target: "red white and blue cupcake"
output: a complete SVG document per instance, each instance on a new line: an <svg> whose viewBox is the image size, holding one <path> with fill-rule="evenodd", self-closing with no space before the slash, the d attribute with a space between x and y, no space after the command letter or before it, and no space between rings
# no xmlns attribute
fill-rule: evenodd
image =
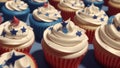
<svg viewBox="0 0 120 68"><path fill-rule="evenodd" d="M8 0L2 8L1 7L3 15L5 21L13 19L14 15L15 16L19 19L25 22L26 22L28 15L30 11L29 7L28 7L27 3L23 2L25 1L17 0L10 0L9 2Z"/></svg>
<svg viewBox="0 0 120 68"><path fill-rule="evenodd" d="M60 11L56 10L53 6L49 4L47 5L45 4L44 6L40 7L39 8L34 10L33 12L29 17L30 26L33 28L36 38L36 40L40 40L38 41L40 42L43 36L43 33L46 28L57 23L61 22L62 20L62 18L60 14Z"/></svg>

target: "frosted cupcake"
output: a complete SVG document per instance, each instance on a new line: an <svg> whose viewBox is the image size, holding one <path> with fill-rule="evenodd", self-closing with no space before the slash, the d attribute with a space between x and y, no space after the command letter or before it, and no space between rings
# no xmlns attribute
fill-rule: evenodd
<svg viewBox="0 0 120 68"><path fill-rule="evenodd" d="M114 15L120 12L120 0L109 0L108 3L109 11L107 12L109 16Z"/></svg>
<svg viewBox="0 0 120 68"><path fill-rule="evenodd" d="M19 19L25 22L26 22L27 17L30 11L30 9L29 9L27 4L23 1L19 0L10 0L12 1L7 1L3 7L2 8L1 7L4 18L5 21L13 19L14 15L15 16Z"/></svg>
<svg viewBox="0 0 120 68"><path fill-rule="evenodd" d="M116 17L111 17L108 23L109 24L104 24L102 25L98 28L97 29L95 32L95 38L93 42L95 49L95 56L98 61L104 66L106 67L104 68L120 68L120 13L116 15L114 16Z"/></svg>
<svg viewBox="0 0 120 68"><path fill-rule="evenodd" d="M28 0L28 4L30 8L30 11L33 12L33 10L44 5L44 3L47 3L49 1L47 0Z"/></svg>
<svg viewBox="0 0 120 68"><path fill-rule="evenodd" d="M32 58L33 57L28 54L24 54L26 53L18 52L13 50L9 52L7 52L5 53L0 56L0 68L37 68L37 67L35 60Z"/></svg>
<svg viewBox="0 0 120 68"><path fill-rule="evenodd" d="M93 4L101 9L102 8L104 4L104 0L83 0L85 5L88 6L92 4Z"/></svg>
<svg viewBox="0 0 120 68"><path fill-rule="evenodd" d="M87 7L82 10L79 10L77 11L75 16L74 19L75 24L82 28L86 30L86 33L89 38L89 43L93 43L92 42L94 36L94 33L98 26L100 26L102 24L107 23L108 19L108 17L104 11L99 9L98 7L94 6L94 4L90 5L92 6Z"/></svg>
<svg viewBox="0 0 120 68"><path fill-rule="evenodd" d="M0 54L5 52L10 51L14 49L18 51L25 52L29 53L30 50L32 45L34 42L34 34L32 28L26 25L27 24L22 21L19 21L18 19L14 17L15 18L11 21L7 21L0 25Z"/></svg>
<svg viewBox="0 0 120 68"><path fill-rule="evenodd" d="M82 0L61 0L59 4L57 5L59 10L61 10L61 14L64 20L66 20L70 18L72 19L74 16L76 11L79 10L83 10L84 6L84 4Z"/></svg>
<svg viewBox="0 0 120 68"><path fill-rule="evenodd" d="M44 32L44 36L42 41L41 44L42 45L45 57L48 63L50 64L51 68L78 68L79 65L86 53L88 48L88 37L86 35L84 30L75 25L74 24L72 21L68 20L66 21L64 21L61 23L56 24L53 26L48 27Z"/></svg>
<svg viewBox="0 0 120 68"><path fill-rule="evenodd" d="M52 5L48 4L49 5L44 5L43 7L39 7L39 8L34 10L33 12L29 17L30 25L33 29L36 37L36 40L40 40L38 41L40 42L43 36L43 33L46 28L57 23L61 22L62 20L62 18L59 11L55 9Z"/></svg>

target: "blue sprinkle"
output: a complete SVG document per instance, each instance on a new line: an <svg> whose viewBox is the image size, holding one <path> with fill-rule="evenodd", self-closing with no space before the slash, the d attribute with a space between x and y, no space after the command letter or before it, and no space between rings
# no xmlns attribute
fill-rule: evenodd
<svg viewBox="0 0 120 68"><path fill-rule="evenodd" d="M97 16L95 15L94 14L93 19L97 19Z"/></svg>
<svg viewBox="0 0 120 68"><path fill-rule="evenodd" d="M118 25L117 30L120 31L120 26L119 27Z"/></svg>
<svg viewBox="0 0 120 68"><path fill-rule="evenodd" d="M26 32L26 28L24 26L22 29L21 27L22 33Z"/></svg>
<svg viewBox="0 0 120 68"><path fill-rule="evenodd" d="M38 12L38 14L43 14L40 12Z"/></svg>
<svg viewBox="0 0 120 68"><path fill-rule="evenodd" d="M6 33L3 29L3 32L2 32L1 36L5 37Z"/></svg>
<svg viewBox="0 0 120 68"><path fill-rule="evenodd" d="M53 30L53 27L50 27L49 30Z"/></svg>
<svg viewBox="0 0 120 68"><path fill-rule="evenodd" d="M108 24L113 24L113 22L114 16L111 16L108 20Z"/></svg>
<svg viewBox="0 0 120 68"><path fill-rule="evenodd" d="M100 21L104 21L104 18L101 18Z"/></svg>
<svg viewBox="0 0 120 68"><path fill-rule="evenodd" d="M49 16L49 13L44 14L47 16Z"/></svg>
<svg viewBox="0 0 120 68"><path fill-rule="evenodd" d="M10 31L12 35L16 35L16 34L18 31L14 29L13 29Z"/></svg>
<svg viewBox="0 0 120 68"><path fill-rule="evenodd" d="M63 27L62 30L63 33L68 33L68 29L65 27Z"/></svg>
<svg viewBox="0 0 120 68"><path fill-rule="evenodd" d="M57 14L53 15L56 16L57 16Z"/></svg>
<svg viewBox="0 0 120 68"><path fill-rule="evenodd" d="M77 30L76 35L80 37L82 34L79 30L78 32Z"/></svg>

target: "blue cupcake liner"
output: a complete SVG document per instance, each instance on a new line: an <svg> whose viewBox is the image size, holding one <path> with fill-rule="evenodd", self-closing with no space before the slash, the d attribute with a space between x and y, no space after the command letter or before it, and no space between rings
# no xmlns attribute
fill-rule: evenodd
<svg viewBox="0 0 120 68"><path fill-rule="evenodd" d="M0 9L2 9L3 17L4 17L4 21L10 20L13 19L14 15L15 16L22 21L26 22L29 12L30 14L30 9L28 7L26 10L20 11L12 11L8 9L4 6Z"/></svg>
<svg viewBox="0 0 120 68"><path fill-rule="evenodd" d="M44 5L44 2L42 3L33 2L32 0L28 0L28 4L30 8L30 12L32 13L34 9L35 9Z"/></svg>
<svg viewBox="0 0 120 68"><path fill-rule="evenodd" d="M31 26L32 27L35 35L36 41L42 42L41 41L41 40L43 37L44 30L48 27L56 24L62 22L62 18L59 18L58 20L51 22L47 22L39 21L35 20L33 16L32 15L31 13L29 16L30 27Z"/></svg>
<svg viewBox="0 0 120 68"><path fill-rule="evenodd" d="M0 13L1 11L2 6L4 6L5 2L0 2Z"/></svg>
<svg viewBox="0 0 120 68"><path fill-rule="evenodd" d="M96 2L98 1L94 2L93 3L94 5L100 8L101 10L104 4L104 1ZM90 6L92 3L88 0L83 0L83 1L85 5L86 6Z"/></svg>

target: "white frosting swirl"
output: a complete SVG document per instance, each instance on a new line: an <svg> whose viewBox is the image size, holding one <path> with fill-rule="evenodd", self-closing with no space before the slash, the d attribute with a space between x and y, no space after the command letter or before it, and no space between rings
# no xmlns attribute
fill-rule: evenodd
<svg viewBox="0 0 120 68"><path fill-rule="evenodd" d="M84 4L82 0L60 0L60 6L61 6L75 10L79 10L84 8L85 5Z"/></svg>
<svg viewBox="0 0 120 68"><path fill-rule="evenodd" d="M46 29L44 33L44 39L46 43L47 43L49 47L60 52L64 53L68 53L69 55L70 56L66 56L68 55L64 56L64 58L68 57L67 58L71 58L70 55L71 55L73 56L73 54L78 54L75 56L74 57L78 57L80 54L77 53L81 53L79 52L81 51L85 48L87 47L88 43L88 38L85 33L85 31L77 26L75 26L73 22L69 20L68 20L64 22L68 23L66 27L68 31L69 32L65 33L62 31L62 25L63 24L59 23ZM77 32L80 32L81 34L82 35L77 35Z"/></svg>
<svg viewBox="0 0 120 68"><path fill-rule="evenodd" d="M28 68L29 67L34 68L36 67L32 65L35 65L32 63L34 63L31 58L32 57L28 57L30 56L24 54L24 53L17 52L13 50L14 51L8 52L7 52L1 55L0 58L0 65L3 67L1 68ZM19 56L23 55L25 56L15 61L14 67L12 65L8 66L8 65L4 63L11 58L12 58L12 55L14 52L15 56Z"/></svg>
<svg viewBox="0 0 120 68"><path fill-rule="evenodd" d="M10 10L13 11L19 11L26 10L28 7L27 3L23 2L25 1L17 0L10 0L12 1L8 1L5 3L5 7Z"/></svg>
<svg viewBox="0 0 120 68"><path fill-rule="evenodd" d="M51 22L55 20L58 20L58 18L61 18L60 12L53 7L52 4L51 6L49 3L47 7L43 6L44 7L39 7L39 8L34 10L33 12L33 16L36 20L40 21Z"/></svg>
<svg viewBox="0 0 120 68"><path fill-rule="evenodd" d="M0 0L0 2L7 2L9 0Z"/></svg>
<svg viewBox="0 0 120 68"><path fill-rule="evenodd" d="M98 26L104 23L107 23L108 19L108 17L104 11L103 10L99 10L99 8L95 6L94 5L93 3L91 6L87 7L82 10L78 10L76 13L76 17L78 21L80 21L81 24L90 25ZM82 22L81 23L81 21L82 21Z"/></svg>
<svg viewBox="0 0 120 68"><path fill-rule="evenodd" d="M27 47L33 43L34 39L34 34L32 28L26 25L26 23L25 23L21 21L20 21L18 26L15 26L15 27L11 25L11 21L8 21L0 25L1 29L0 27L0 39L1 43L7 45L11 46L12 44L12 46ZM16 34L15 32L16 30Z"/></svg>
<svg viewBox="0 0 120 68"><path fill-rule="evenodd" d="M43 3L49 1L47 0L31 0L38 3Z"/></svg>

